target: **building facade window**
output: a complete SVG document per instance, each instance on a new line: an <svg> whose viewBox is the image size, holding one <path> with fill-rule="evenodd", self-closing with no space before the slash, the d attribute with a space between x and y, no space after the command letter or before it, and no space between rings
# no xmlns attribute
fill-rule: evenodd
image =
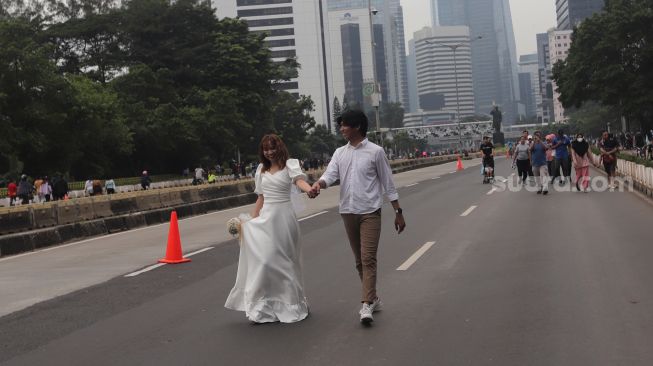
<svg viewBox="0 0 653 366"><path fill-rule="evenodd" d="M292 14L294 9L290 6L285 7L269 8L252 9L248 9L238 10L237 13L238 17L245 17L266 16L275 15Z"/></svg>
<svg viewBox="0 0 653 366"><path fill-rule="evenodd" d="M279 47L284 47L295 46L295 40L293 39L284 39L280 40L273 40L265 41L266 46L270 48Z"/></svg>
<svg viewBox="0 0 653 366"><path fill-rule="evenodd" d="M286 25L290 25L294 24L293 18L276 18L272 19L266 19L250 20L246 20L250 28L251 27L262 27L269 26Z"/></svg>
<svg viewBox="0 0 653 366"><path fill-rule="evenodd" d="M271 51L271 57L274 58L289 58L296 57L296 51L294 50L281 50L277 51Z"/></svg>
<svg viewBox="0 0 653 366"><path fill-rule="evenodd" d="M240 6L244 6L263 5L284 4L292 3L292 0L237 0L237 5Z"/></svg>

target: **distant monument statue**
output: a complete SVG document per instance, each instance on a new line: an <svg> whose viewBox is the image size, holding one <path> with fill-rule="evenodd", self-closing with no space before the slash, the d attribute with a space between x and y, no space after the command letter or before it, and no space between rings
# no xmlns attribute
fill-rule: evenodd
<svg viewBox="0 0 653 366"><path fill-rule="evenodd" d="M490 113L493 119L493 130L494 128L493 140L495 144L505 144L505 136L501 131L502 113L496 104Z"/></svg>

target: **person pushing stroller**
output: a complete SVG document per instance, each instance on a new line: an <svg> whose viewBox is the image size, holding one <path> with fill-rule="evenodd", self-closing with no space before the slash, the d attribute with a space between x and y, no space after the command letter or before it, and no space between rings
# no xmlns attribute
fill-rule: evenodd
<svg viewBox="0 0 653 366"><path fill-rule="evenodd" d="M489 136L484 136L482 144L480 145L480 149L483 154L483 177L484 175L483 183L485 184L494 182L494 156L493 152L494 148Z"/></svg>

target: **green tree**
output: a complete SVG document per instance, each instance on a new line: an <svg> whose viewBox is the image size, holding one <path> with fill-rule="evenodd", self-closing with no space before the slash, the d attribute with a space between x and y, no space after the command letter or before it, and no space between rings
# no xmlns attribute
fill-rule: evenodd
<svg viewBox="0 0 653 366"><path fill-rule="evenodd" d="M579 107L592 100L620 112L630 120L639 121L642 128L650 128L653 110L653 71L648 65L653 64L653 45L650 41L653 37L653 14L650 0L608 0L606 4L605 11L585 20L574 32L573 39L568 58L554 66L553 77L561 94L560 100L565 107Z"/></svg>
<svg viewBox="0 0 653 366"><path fill-rule="evenodd" d="M334 132L338 130L338 127L337 120L341 115L343 111L342 107L338 98L339 97L334 97L333 106L332 124Z"/></svg>

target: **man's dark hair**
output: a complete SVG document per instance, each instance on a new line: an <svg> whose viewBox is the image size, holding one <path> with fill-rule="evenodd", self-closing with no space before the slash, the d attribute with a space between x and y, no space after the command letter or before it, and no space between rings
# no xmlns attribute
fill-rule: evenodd
<svg viewBox="0 0 653 366"><path fill-rule="evenodd" d="M563 129L559 129L558 131L558 135L562 136L563 134L564 136L564 131Z"/></svg>
<svg viewBox="0 0 653 366"><path fill-rule="evenodd" d="M351 128L358 128L362 136L366 137L367 132L368 128L368 119L364 112L360 110L350 110L344 112L341 116L337 118L337 122L339 126L343 125L347 126Z"/></svg>

